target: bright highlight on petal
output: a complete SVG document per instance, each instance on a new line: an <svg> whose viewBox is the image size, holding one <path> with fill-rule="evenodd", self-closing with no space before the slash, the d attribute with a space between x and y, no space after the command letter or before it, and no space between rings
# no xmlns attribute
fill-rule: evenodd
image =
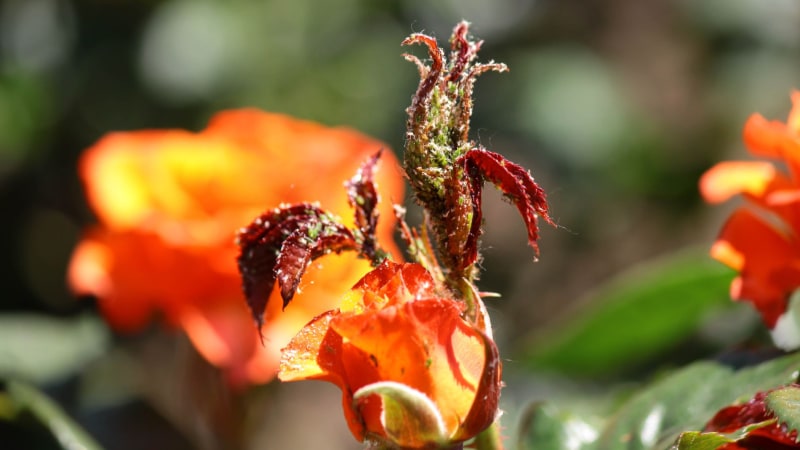
<svg viewBox="0 0 800 450"><path fill-rule="evenodd" d="M734 269L740 272L744 266L745 260L744 256L739 252L727 241L719 240L713 244L710 251L711 256L716 259Z"/></svg>
<svg viewBox="0 0 800 450"><path fill-rule="evenodd" d="M751 162L728 161L719 163L704 173L700 180L700 191L705 200L711 203L720 203L735 195L745 193L757 197L763 197L767 188L774 179L777 173L773 164L761 161Z"/></svg>

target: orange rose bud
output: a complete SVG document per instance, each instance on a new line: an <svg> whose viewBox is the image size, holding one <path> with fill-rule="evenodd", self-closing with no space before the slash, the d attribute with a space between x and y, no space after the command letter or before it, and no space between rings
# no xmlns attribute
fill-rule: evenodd
<svg viewBox="0 0 800 450"><path fill-rule="evenodd" d="M80 172L90 205L100 222L86 233L73 254L67 279L76 294L97 296L102 313L116 330L139 331L158 313L171 325L183 329L201 354L211 363L223 368L234 384L268 382L277 373L280 348L313 317L336 306L335 300L370 269L370 264L353 254L325 255L308 268L292 306L280 315L280 300L271 301L262 328L265 346L261 344L243 296L236 260L235 231L265 210L287 203L312 202L341 217L345 224L353 227L354 219L343 184L359 169L361 163L387 145L346 128L332 128L282 115L252 110L230 110L216 114L204 131L163 130L110 133L85 152L80 162ZM396 160L389 151L384 151L374 179L385 202L378 205L382 219L375 233L383 249L398 254L392 240L394 221L390 201L403 199L403 179ZM280 299L277 289L271 296Z"/></svg>
<svg viewBox="0 0 800 450"><path fill-rule="evenodd" d="M343 394L343 406L350 429L356 438L409 449L438 448L457 444L473 437L492 424L497 414L500 389L501 365L495 344L486 334L461 318L464 305L437 291L435 280L421 265L409 263L399 264L387 260L367 275L344 297L338 310L329 311L310 322L283 350L279 378L283 381L314 379L329 381L339 386Z"/></svg>

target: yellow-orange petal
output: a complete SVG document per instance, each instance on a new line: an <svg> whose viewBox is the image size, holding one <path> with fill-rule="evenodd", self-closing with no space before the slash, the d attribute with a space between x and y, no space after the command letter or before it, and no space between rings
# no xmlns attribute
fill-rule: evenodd
<svg viewBox="0 0 800 450"><path fill-rule="evenodd" d="M243 204L258 200L246 190L265 174L254 152L242 152L224 141L205 138L180 130L110 133L85 152L81 160L80 169L90 203L103 224L115 229L148 229L159 233L168 241L197 244L216 243L228 238L230 230L215 226L223 218L216 215ZM224 223L225 227L238 226L231 223ZM237 222L244 219L235 216Z"/></svg>
<svg viewBox="0 0 800 450"><path fill-rule="evenodd" d="M700 192L704 199L711 203L720 203L737 194L746 193L756 197L763 197L769 186L775 182L777 178L781 177L772 163L761 161L727 161L716 164L701 176L699 183Z"/></svg>
<svg viewBox="0 0 800 450"><path fill-rule="evenodd" d="M292 381L316 379L322 379L337 382L342 385L341 380L336 372L340 366L338 359L340 355L341 337L334 333L329 333L331 320L337 312L329 311L315 318L299 331L282 351L279 375L281 381ZM332 360L330 364L325 363Z"/></svg>
<svg viewBox="0 0 800 450"><path fill-rule="evenodd" d="M378 376L377 380L363 379L362 371L345 364L350 389L355 389L376 381L397 381L426 394L438 405L444 421L450 433L455 433L473 405L484 365L486 364L484 342L478 331L466 324L460 317L461 308L457 301L435 298L418 300L387 308L371 314L343 315L334 318L330 326L350 344L368 356Z"/></svg>
<svg viewBox="0 0 800 450"><path fill-rule="evenodd" d="M346 127L327 127L314 122L294 118L281 114L269 113L251 109L221 111L212 118L202 135L227 140L242 148L257 149L272 172L262 182L263 189L272 189L275 199L266 204L310 202L320 202L322 207L340 216L349 227L353 225L353 215L348 203L345 189L338 188L354 175L364 160L380 150L389 148L386 144ZM393 203L401 202L403 198L404 182L398 160L391 151L383 151L375 176L381 201L378 206L381 217L378 226L379 238L383 245L397 257L401 256L392 240L394 225Z"/></svg>

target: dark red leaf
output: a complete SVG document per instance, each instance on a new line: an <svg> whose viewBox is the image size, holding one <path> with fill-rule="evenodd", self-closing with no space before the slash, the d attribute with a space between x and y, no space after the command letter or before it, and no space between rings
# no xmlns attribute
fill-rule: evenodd
<svg viewBox="0 0 800 450"><path fill-rule="evenodd" d="M402 41L401 45L408 45L421 43L427 46L430 57L432 61L430 69L428 68L413 55L403 54L406 59L415 63L420 71L420 74L422 78L408 110L410 123L414 125L409 127L409 131L414 130L413 135L418 136L419 134L417 128L422 125L427 118L427 100L439 80L441 74L443 69L443 56L442 52L434 38L419 33L415 33Z"/></svg>
<svg viewBox="0 0 800 450"><path fill-rule="evenodd" d="M284 308L288 305L296 292L303 274L312 260L332 252L338 253L347 250L354 250L358 247L355 239L348 229L342 225L334 223L325 224L318 222L310 226L304 223L284 240L276 262L275 272L280 288ZM311 228L322 226L321 230L315 238L310 237Z"/></svg>
<svg viewBox="0 0 800 450"><path fill-rule="evenodd" d="M528 233L528 242L538 256L538 232L537 217L541 217L548 223L555 226L548 214L548 207L544 191L536 183L528 171L522 167L505 159L502 155L483 149L472 149L463 155L457 162L463 164L472 183L471 194L473 206L473 220L470 235L466 245L466 249L477 248L477 240L479 236L481 221L480 204L482 181L487 180L491 182L507 196L515 205L525 221Z"/></svg>
<svg viewBox="0 0 800 450"><path fill-rule="evenodd" d="M378 152L363 163L354 177L346 183L349 205L355 209L355 220L362 253L376 264L384 258L377 246L376 232L379 216L377 206L380 199L373 178L374 171L382 152L380 149Z"/></svg>
<svg viewBox="0 0 800 450"><path fill-rule="evenodd" d="M455 27L451 41L451 52L450 61L454 62L452 68L445 78L449 81L457 82L462 75L462 73L467 66L477 55L484 41L470 42L466 37L469 26L468 22L462 21Z"/></svg>
<svg viewBox="0 0 800 450"><path fill-rule="evenodd" d="M765 422L774 418L765 403L765 398L770 391L765 392L759 392L747 402L726 407L717 412L713 418L706 424L703 430L724 433L731 433L748 426ZM800 448L800 444L797 443L797 431L789 432L786 427L778 423L774 423L750 431L745 436L734 443L727 444L719 449L726 450L751 449L769 450L788 449L795 449Z"/></svg>
<svg viewBox="0 0 800 450"><path fill-rule="evenodd" d="M243 281L243 289L248 305L260 330L267 303L277 281L280 285L284 308L289 304L309 263L314 259L332 251L339 252L358 248L355 239L349 230L316 205L305 203L269 210L257 218L248 226L240 230L237 237L240 253L237 259L238 265Z"/></svg>
<svg viewBox="0 0 800 450"><path fill-rule="evenodd" d="M477 259L479 250L478 245L478 240L481 234L482 218L482 196L483 178L477 165L468 163L466 168L469 185L470 198L472 206L472 220L468 237L466 241L464 251L465 259L462 265L464 267L474 263Z"/></svg>

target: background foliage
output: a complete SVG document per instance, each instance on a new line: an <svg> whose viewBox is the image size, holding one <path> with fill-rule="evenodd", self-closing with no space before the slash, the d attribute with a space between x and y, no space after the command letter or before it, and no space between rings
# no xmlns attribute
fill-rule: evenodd
<svg viewBox="0 0 800 450"><path fill-rule="evenodd" d="M751 111L783 120L789 108L789 91L800 84L800 5L791 0L655 0L509 0L277 1L4 0L0 5L0 283L0 375L36 382L108 449L213 447L234 443L245 448L356 448L339 416L338 393L329 386L275 384L253 391L244 399L229 392L182 338L157 327L141 336L113 336L97 318L92 301L77 301L65 290L64 269L82 227L92 221L75 172L78 154L108 131L148 128L202 128L214 110L250 105L335 125L350 125L402 149L406 107L417 83L416 69L401 58L400 41L411 32L424 31L444 40L458 19L471 20L473 34L486 41L481 58L506 62L511 72L484 76L477 84L473 130L478 141L529 168L549 194L553 216L563 228L543 231L541 261L533 263L521 220L492 192L485 195L487 226L481 288L504 296L489 303L506 370L506 434L515 435L520 411L533 400L546 400L587 411L600 411L632 384L697 358L716 358L738 366L752 356L741 349L761 342L755 315L743 305L728 305L726 283L730 275L704 255L729 207L706 207L695 192L698 176L715 161L743 155L740 128ZM233 421L231 411L247 411L245 424Z"/></svg>

